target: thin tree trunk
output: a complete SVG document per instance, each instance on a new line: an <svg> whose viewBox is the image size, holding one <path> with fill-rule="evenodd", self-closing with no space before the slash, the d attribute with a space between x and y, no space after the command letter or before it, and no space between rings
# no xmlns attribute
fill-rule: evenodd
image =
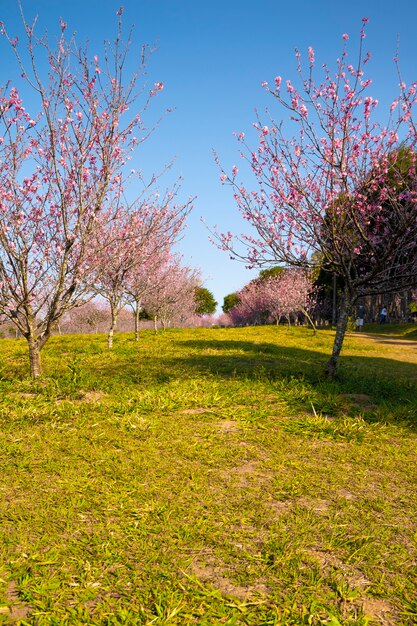
<svg viewBox="0 0 417 626"><path fill-rule="evenodd" d="M316 335L317 330L316 326L313 321L306 309L301 309L302 312L310 323L313 329L313 334Z"/></svg>
<svg viewBox="0 0 417 626"><path fill-rule="evenodd" d="M332 316L332 325L336 327L337 321L337 276L335 272L333 275L333 289Z"/></svg>
<svg viewBox="0 0 417 626"><path fill-rule="evenodd" d="M35 379L41 376L42 369L41 366L41 362L40 349L39 342L33 338L29 338L28 341L29 350L30 372L30 376Z"/></svg>
<svg viewBox="0 0 417 626"><path fill-rule="evenodd" d="M155 335L156 335L158 331L157 324L157 316L154 316L154 331Z"/></svg>
<svg viewBox="0 0 417 626"><path fill-rule="evenodd" d="M338 318L336 329L336 333L333 346L332 354L326 365L325 370L326 375L331 381L335 376L338 360L343 344L349 317L352 307L352 300L349 294L344 293L342 298L341 307Z"/></svg>
<svg viewBox="0 0 417 626"><path fill-rule="evenodd" d="M118 311L116 306L112 304L111 307L111 326L108 335L108 348L112 350L113 344L113 339L117 324Z"/></svg>
<svg viewBox="0 0 417 626"><path fill-rule="evenodd" d="M139 303L136 303L135 306L134 310L135 326L135 341L139 341L139 325L140 311L140 307Z"/></svg>

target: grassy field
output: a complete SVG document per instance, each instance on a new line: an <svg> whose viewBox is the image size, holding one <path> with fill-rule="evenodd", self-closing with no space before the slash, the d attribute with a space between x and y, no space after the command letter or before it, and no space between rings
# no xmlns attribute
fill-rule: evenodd
<svg viewBox="0 0 417 626"><path fill-rule="evenodd" d="M43 351L45 378L35 382L29 380L26 347L20 340L1 340L0 403L0 624L42 625L91 624L247 625L352 624L411 625L417 622L417 333L412 327L387 325L347 336L337 382L329 383L320 376L331 347L332 331L320 331L316 337L306 328L264 328L172 330L155 336L146 331L137 345L129 335L116 335L114 352L108 353L104 335L54 337Z"/></svg>

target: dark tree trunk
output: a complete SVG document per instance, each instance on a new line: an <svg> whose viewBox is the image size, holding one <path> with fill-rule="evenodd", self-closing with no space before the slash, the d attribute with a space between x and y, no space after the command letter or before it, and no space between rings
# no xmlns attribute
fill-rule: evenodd
<svg viewBox="0 0 417 626"><path fill-rule="evenodd" d="M337 321L337 276L334 272L333 276L333 280L332 307L332 325L336 327Z"/></svg>
<svg viewBox="0 0 417 626"><path fill-rule="evenodd" d="M40 346L38 340L29 337L28 342L29 350L30 370L30 374L31 378L40 378L42 370L41 365Z"/></svg>
<svg viewBox="0 0 417 626"><path fill-rule="evenodd" d="M339 313L336 329L336 333L333 346L332 354L326 365L325 370L326 376L331 380L335 377L339 356L342 348L350 313L351 313L353 301L349 293L345 292L342 297L341 306Z"/></svg>

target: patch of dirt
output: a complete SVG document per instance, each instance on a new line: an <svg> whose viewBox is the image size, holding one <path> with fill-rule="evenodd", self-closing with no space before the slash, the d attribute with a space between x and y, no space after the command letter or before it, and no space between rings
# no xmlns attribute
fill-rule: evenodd
<svg viewBox="0 0 417 626"><path fill-rule="evenodd" d="M258 405L250 404L240 404L238 405L232 405L227 407L226 406L227 410L239 410L241 409L245 410L250 409L254 409L258 408Z"/></svg>
<svg viewBox="0 0 417 626"><path fill-rule="evenodd" d="M213 412L211 410L203 407L198 407L200 408L195 408L185 409L181 411L181 414L195 415L200 414Z"/></svg>
<svg viewBox="0 0 417 626"><path fill-rule="evenodd" d="M235 433L240 431L240 428L238 422L234 420L224 420L222 421L217 423L216 425L217 427L222 433L227 434Z"/></svg>
<svg viewBox="0 0 417 626"><path fill-rule="evenodd" d="M359 333L355 336L362 336L366 337L370 339L376 343L397 345L398 346L405 346L417 348L417 343L415 340L411 340L406 338L395 337L387 335L376 335L364 333Z"/></svg>
<svg viewBox="0 0 417 626"><path fill-rule="evenodd" d="M276 515L278 516L286 514L291 508L292 506L292 502L288 500L279 501L275 500L265 501L266 506L271 508Z"/></svg>
<svg viewBox="0 0 417 626"><path fill-rule="evenodd" d="M411 347L416 348L417 346L416 341L413 341L401 339L380 339L380 343L386 344L395 345L402 347L406 346L407 347Z"/></svg>
<svg viewBox="0 0 417 626"><path fill-rule="evenodd" d="M367 597L362 599L362 609L366 616L378 621L381 626L395 626L399 623L395 608L386 600L378 598L371 598Z"/></svg>
<svg viewBox="0 0 417 626"><path fill-rule="evenodd" d="M347 500L355 500L356 498L355 494L354 494L350 491L346 489L342 489L338 491L338 495L341 497L346 499Z"/></svg>
<svg viewBox="0 0 417 626"><path fill-rule="evenodd" d="M11 605L9 608L8 618L10 622L17 622L21 620L26 620L30 614L33 607L24 604L19 601L19 595L16 582L12 581L9 585L6 591L6 601Z"/></svg>
<svg viewBox="0 0 417 626"><path fill-rule="evenodd" d="M301 497L296 499L295 504L302 506L320 514L325 514L329 509L329 504L326 500L322 499L309 498L305 497Z"/></svg>
<svg viewBox="0 0 417 626"><path fill-rule="evenodd" d="M82 401L89 403L93 403L100 402L106 395L104 392L100 391L88 391L82 394Z"/></svg>
<svg viewBox="0 0 417 626"><path fill-rule="evenodd" d="M37 396L39 394L32 392L12 392L8 395L14 396L12 397L26 398L30 399Z"/></svg>
<svg viewBox="0 0 417 626"><path fill-rule="evenodd" d="M341 396L345 398L353 404L356 405L365 410L372 410L378 407L374 404L373 404L370 396L366 394L362 394L358 393L359 394L341 394Z"/></svg>
<svg viewBox="0 0 417 626"><path fill-rule="evenodd" d="M256 485L260 486L272 477L272 472L265 470L259 470L259 462L255 461L249 461L240 466L229 469L225 474L228 478L232 475L237 476L238 480L238 487L243 488L252 485Z"/></svg>
<svg viewBox="0 0 417 626"><path fill-rule="evenodd" d="M209 557L203 562L194 560L190 567L192 573L197 579L203 583L207 583L219 591L222 595L229 596L233 596L241 600L247 599L255 595L265 595L270 592L269 588L261 581L257 581L253 585L243 586L231 580L223 573L222 569L213 557Z"/></svg>
<svg viewBox="0 0 417 626"><path fill-rule="evenodd" d="M320 566L324 569L332 567L339 571L343 576L343 577L350 586L354 588L364 589L372 583L358 569L349 564L346 564L334 554L318 550L307 550L308 554L313 557L319 562Z"/></svg>

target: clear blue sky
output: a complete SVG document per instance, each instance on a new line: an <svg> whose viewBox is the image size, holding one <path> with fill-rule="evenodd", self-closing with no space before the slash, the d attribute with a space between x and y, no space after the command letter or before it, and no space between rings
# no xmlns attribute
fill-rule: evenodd
<svg viewBox="0 0 417 626"><path fill-rule="evenodd" d="M202 216L209 225L219 224L220 229L240 233L244 228L228 188L222 188L212 154L213 147L227 168L239 163L238 148L232 132L244 131L250 136L256 108L262 114L268 105L275 119L280 120L283 114L261 87L262 80L272 81L276 75L295 80L294 47L305 53L309 44L315 48L317 62L326 62L332 67L341 49L343 32L349 33L352 54L356 48L362 16L369 18L365 48L371 50L372 58L368 71L374 82L373 96L379 99L382 107L394 98L397 81L392 61L399 36L401 67L406 81L417 79L417 51L415 43L417 18L417 2L413 0L353 0L346 4L332 0L299 1L277 0L126 0L122 2L110 0L21 0L28 18L39 15L38 32L48 29L51 35L58 32L58 20L61 15L71 31L76 30L80 41L90 40L91 54L100 53L102 41L114 34L117 8L123 3L125 26L135 25L134 42L138 51L141 43L155 44L156 48L148 67L148 82L162 81L165 87L148 119L149 123L165 108L174 108L139 153L138 165L146 172L158 171L175 156L174 173L184 178L183 194L197 196L186 234L179 247L188 262L201 268L205 283L222 305L224 295L240 288L258 272L245 270L244 265L232 261L209 243L207 231L200 221ZM21 29L17 5L13 0L0 0L0 17L12 33ZM20 74L7 62L0 65L0 85L10 78L13 82Z"/></svg>

